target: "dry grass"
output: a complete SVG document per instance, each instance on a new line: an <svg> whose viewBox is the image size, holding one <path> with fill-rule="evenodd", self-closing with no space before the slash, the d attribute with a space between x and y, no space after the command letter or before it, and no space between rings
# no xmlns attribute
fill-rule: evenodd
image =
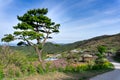
<svg viewBox="0 0 120 80"><path fill-rule="evenodd" d="M91 71L79 73L67 73L57 72L53 72L42 75L39 75L29 76L17 79L7 79L10 80L90 80L88 79L99 74L101 74L110 70L105 70L103 71Z"/></svg>
<svg viewBox="0 0 120 80"><path fill-rule="evenodd" d="M65 74L66 73L56 72L52 72L44 75L38 75L26 77L18 79L19 80L64 80L64 78L71 79L72 77Z"/></svg>

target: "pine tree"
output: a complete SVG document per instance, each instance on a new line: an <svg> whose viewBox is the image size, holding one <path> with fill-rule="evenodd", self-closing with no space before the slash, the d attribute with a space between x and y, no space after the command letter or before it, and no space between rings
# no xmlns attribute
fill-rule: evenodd
<svg viewBox="0 0 120 80"><path fill-rule="evenodd" d="M55 24L55 22L51 22L53 21L45 15L48 13L48 9L44 8L42 9L33 9L28 11L22 16L17 16L17 18L20 22L15 26L13 27L15 30L16 31L12 34L10 34L6 35L3 39L2 37L2 41L7 42L9 42L15 40L23 40L19 42L18 45L28 45L34 47L35 50L38 55L39 60L41 63L42 59L42 56L41 58L43 47L47 39L51 38L53 38L49 35L53 33L57 33L59 32L59 28L60 24ZM35 40L36 40L36 42L32 41Z"/></svg>

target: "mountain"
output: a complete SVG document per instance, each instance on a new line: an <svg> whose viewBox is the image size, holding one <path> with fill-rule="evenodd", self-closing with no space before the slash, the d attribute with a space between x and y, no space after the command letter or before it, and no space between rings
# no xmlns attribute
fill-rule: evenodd
<svg viewBox="0 0 120 80"><path fill-rule="evenodd" d="M111 50L111 49L115 50L120 49L120 32L119 34L111 35L104 35L92 38L87 40L79 41L69 44L59 45L60 44L46 43L46 44L44 48L45 51L50 53L54 53L68 51L74 49L79 49L77 48L91 50L92 51L96 51L97 46L103 45L107 47L107 49Z"/></svg>
<svg viewBox="0 0 120 80"><path fill-rule="evenodd" d="M120 49L120 32L119 34L111 35L104 35L92 38L87 40L79 41L73 43L67 44L56 44L49 42L46 43L44 47L44 50L42 50L46 53L51 53L49 54L54 53L59 53L72 50L75 49L84 49L92 51L96 51L97 46L103 45L107 47L107 49L112 50L110 49L115 50ZM25 46L14 46L10 47L13 48L13 49L21 51L29 54L31 53L35 53L34 49L32 47L28 46L27 47Z"/></svg>

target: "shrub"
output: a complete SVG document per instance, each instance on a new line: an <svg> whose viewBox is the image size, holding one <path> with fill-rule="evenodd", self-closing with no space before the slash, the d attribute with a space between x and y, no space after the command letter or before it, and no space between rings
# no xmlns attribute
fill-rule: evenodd
<svg viewBox="0 0 120 80"><path fill-rule="evenodd" d="M103 66L102 64L103 68L109 69L113 69L114 68L113 64L109 62L105 62L104 64L103 62Z"/></svg>
<svg viewBox="0 0 120 80"><path fill-rule="evenodd" d="M60 71L58 70L60 69L55 66L50 62L46 62L46 64L45 62L43 66L43 64L39 64L37 67L37 72L40 74L48 73L49 72L53 72L57 70Z"/></svg>
<svg viewBox="0 0 120 80"><path fill-rule="evenodd" d="M3 46L1 51L0 52L1 53L0 56L0 63L4 68L8 66L10 64L16 64L14 65L19 67L23 65L27 64L28 60L27 62L27 58L26 55L25 55L20 52L15 51L11 50L8 46Z"/></svg>
<svg viewBox="0 0 120 80"><path fill-rule="evenodd" d="M100 54L104 54L102 53L106 52L106 47L104 46L98 46L97 49Z"/></svg>
<svg viewBox="0 0 120 80"><path fill-rule="evenodd" d="M52 64L51 62L47 62L45 65L45 72L53 72L55 69L55 67L52 67L51 63Z"/></svg>
<svg viewBox="0 0 120 80"><path fill-rule="evenodd" d="M25 75L29 74L28 73L28 65L30 64L25 64L27 65L22 65L20 66L21 72Z"/></svg>
<svg viewBox="0 0 120 80"><path fill-rule="evenodd" d="M113 69L114 67L111 63L107 61L108 62L105 62L101 64L94 64L96 63L88 64L90 63L76 65L76 66L71 65L67 65L64 70L63 68L64 73L65 72L82 72L92 70L100 70L104 69L102 70L107 69Z"/></svg>
<svg viewBox="0 0 120 80"><path fill-rule="evenodd" d="M88 64L83 64L78 66L77 67L77 71L80 72L88 70L89 68Z"/></svg>
<svg viewBox="0 0 120 80"><path fill-rule="evenodd" d="M101 64L95 64L92 69L92 70L96 70L107 69L114 69L113 63L112 65L111 63L107 61L108 62L105 62Z"/></svg>
<svg viewBox="0 0 120 80"><path fill-rule="evenodd" d="M37 72L40 74L44 74L45 72L41 64L40 63L37 67Z"/></svg>
<svg viewBox="0 0 120 80"><path fill-rule="evenodd" d="M61 67L57 69L59 72L64 72L65 70L65 68L61 68ZM52 68L54 72L56 69L56 68Z"/></svg>
<svg viewBox="0 0 120 80"><path fill-rule="evenodd" d="M11 49L7 46L2 46L1 50L0 51L0 65L4 67L5 67L9 64L10 60L9 56L11 56L9 55L13 53Z"/></svg>
<svg viewBox="0 0 120 80"><path fill-rule="evenodd" d="M66 66L65 70L63 71L66 72L81 72L86 71L92 68L90 67L93 65L85 64L79 64L81 65L71 66L73 65Z"/></svg>
<svg viewBox="0 0 120 80"><path fill-rule="evenodd" d="M106 62L107 62L109 61L105 58L98 58L97 60L96 58L96 62L95 60L96 64L102 64Z"/></svg>
<svg viewBox="0 0 120 80"><path fill-rule="evenodd" d="M28 62L26 56L24 54L17 52L13 52L15 53L11 54L9 58L10 58L10 64L15 64L15 65L20 67L20 66L28 64Z"/></svg>
<svg viewBox="0 0 120 80"><path fill-rule="evenodd" d="M70 65L69 65L65 67L65 71L63 72L75 72L74 67Z"/></svg>
<svg viewBox="0 0 120 80"><path fill-rule="evenodd" d="M27 69L29 76L30 74L34 74L38 71L36 71L36 67L34 65L30 64L30 66L29 64Z"/></svg>
<svg viewBox="0 0 120 80"><path fill-rule="evenodd" d="M12 78L16 77L20 77L22 74L20 68L16 66L13 64L9 65L5 68L7 69L4 69L4 71L5 77Z"/></svg>

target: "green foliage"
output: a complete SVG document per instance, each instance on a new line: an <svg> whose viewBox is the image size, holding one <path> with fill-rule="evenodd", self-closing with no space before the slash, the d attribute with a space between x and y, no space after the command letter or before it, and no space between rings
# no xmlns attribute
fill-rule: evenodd
<svg viewBox="0 0 120 80"><path fill-rule="evenodd" d="M22 73L24 74L28 74L27 68L28 70L28 64L24 65L21 65L20 68Z"/></svg>
<svg viewBox="0 0 120 80"><path fill-rule="evenodd" d="M102 57L103 58L99 58L95 60L96 64L101 64L105 62L109 62L108 61L107 59Z"/></svg>
<svg viewBox="0 0 120 80"><path fill-rule="evenodd" d="M114 69L113 63L112 65L111 63L107 61L108 62L105 62L101 64L95 64L92 69L95 70L108 69Z"/></svg>
<svg viewBox="0 0 120 80"><path fill-rule="evenodd" d="M107 61L103 61L103 62L99 64L97 63L95 64L94 62L83 64L74 64L76 65L68 64L66 67L62 68L63 67L58 68L54 66L51 62L44 63L44 66L43 64L35 63L33 62L35 61L28 62L26 55L23 54L23 53L16 51L9 50L11 49L7 47L3 47L0 53L1 53L0 56L3 56L1 57L0 58L1 59L0 62L3 62L1 65L0 70L0 79L7 78L15 78L22 77L30 75L33 75L38 73L39 74L45 74L51 72L57 71L64 72L71 72L75 73L73 72L77 73L91 70L100 70L109 69L113 69L113 65ZM8 64L5 67L3 63L5 62L6 63ZM6 56L4 57L3 58L4 53ZM7 56L8 54L10 56Z"/></svg>
<svg viewBox="0 0 120 80"><path fill-rule="evenodd" d="M36 72L36 67L34 65L30 64L27 69L29 76L31 74L35 74Z"/></svg>
<svg viewBox="0 0 120 80"><path fill-rule="evenodd" d="M46 33L47 35L55 32L56 32L60 31L58 30L60 25L59 24L55 24L55 23L50 20L52 19L49 19L46 15L48 11L49 10L44 8L42 9L33 9L28 11L22 16L17 16L18 20L22 22L20 23L18 23L15 27L14 25L14 29L18 30L19 29L22 31L15 31L14 34L15 35L19 37L21 37L19 38L25 41L29 40L33 40L35 39L41 41L39 40L44 40L45 37L46 39L46 34L45 36ZM37 43L39 43L38 41ZM27 31L28 30L30 31ZM47 37L48 38L48 35Z"/></svg>
<svg viewBox="0 0 120 80"><path fill-rule="evenodd" d="M99 58L98 59L104 58L106 56L104 54L98 53L95 55Z"/></svg>
<svg viewBox="0 0 120 80"><path fill-rule="evenodd" d="M80 64L82 65L78 65L74 66L70 65L66 66L66 67L64 71L65 72L83 72L89 70L90 70L92 65L84 64Z"/></svg>
<svg viewBox="0 0 120 80"><path fill-rule="evenodd" d="M98 46L97 48L99 53L102 54L105 52L106 52L106 47L104 46Z"/></svg>
<svg viewBox="0 0 120 80"><path fill-rule="evenodd" d="M61 69L61 71L66 72L78 72L76 73L81 72L93 70L103 70L110 69L114 69L113 63L112 65L111 63L107 61L108 62L106 62L99 64L87 64L89 63L77 65L76 66L70 65L66 66L65 69Z"/></svg>
<svg viewBox="0 0 120 80"><path fill-rule="evenodd" d="M44 64L44 66L41 65L43 64L39 64L37 67L37 72L40 74L44 74L49 72L53 72L57 70L54 66L53 68L50 62L48 62Z"/></svg>
<svg viewBox="0 0 120 80"><path fill-rule="evenodd" d="M14 36L10 34L6 34L4 38L1 39L1 41L8 42L10 42L14 40Z"/></svg>
<svg viewBox="0 0 120 80"><path fill-rule="evenodd" d="M114 68L113 64L109 62L105 62L104 64L103 62L103 66L102 64L103 68L109 69L113 69Z"/></svg>
<svg viewBox="0 0 120 80"><path fill-rule="evenodd" d="M0 80L2 80L4 78L4 74L3 69L0 65Z"/></svg>
<svg viewBox="0 0 120 80"><path fill-rule="evenodd" d="M45 72L41 64L40 63L37 67L37 72L40 74L44 74Z"/></svg>

